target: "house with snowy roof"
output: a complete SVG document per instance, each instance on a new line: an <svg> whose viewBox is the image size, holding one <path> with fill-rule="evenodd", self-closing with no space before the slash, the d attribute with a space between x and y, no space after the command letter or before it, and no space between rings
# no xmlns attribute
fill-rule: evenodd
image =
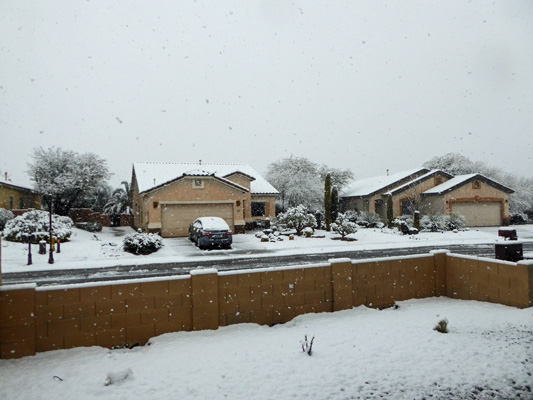
<svg viewBox="0 0 533 400"><path fill-rule="evenodd" d="M458 213L464 216L467 226L494 226L509 223L509 196L513 190L491 179L480 174L461 175L455 177L441 170L429 170L425 168L420 168L356 181L344 189L340 196L342 210L367 211L376 213L385 222L387 218L387 200L390 195L393 201L393 217L412 214L417 209L423 214L437 213L442 214Z"/></svg>
<svg viewBox="0 0 533 400"><path fill-rule="evenodd" d="M160 233L164 237L174 237L187 236L189 225L198 217L214 216L223 218L235 233L244 232L247 223L275 217L275 201L279 192L249 165L241 164L170 163L140 162L133 164L132 179L134 219L134 227Z"/></svg>
<svg viewBox="0 0 533 400"><path fill-rule="evenodd" d="M19 210L32 208L33 209L41 209L41 195L28 186L12 181L8 177L6 172L4 179L0 179L0 208L11 210Z"/></svg>

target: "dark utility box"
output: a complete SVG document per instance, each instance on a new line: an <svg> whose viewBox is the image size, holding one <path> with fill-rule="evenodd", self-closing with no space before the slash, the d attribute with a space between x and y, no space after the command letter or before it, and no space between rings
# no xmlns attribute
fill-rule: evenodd
<svg viewBox="0 0 533 400"><path fill-rule="evenodd" d="M523 246L521 242L508 242L504 243L497 243L495 246L495 259L501 260L515 262L519 261L523 259Z"/></svg>

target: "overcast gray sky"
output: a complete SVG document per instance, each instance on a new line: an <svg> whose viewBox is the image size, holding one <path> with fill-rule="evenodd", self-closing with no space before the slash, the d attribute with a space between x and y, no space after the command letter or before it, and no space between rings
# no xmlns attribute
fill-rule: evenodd
<svg viewBox="0 0 533 400"><path fill-rule="evenodd" d="M360 178L417 167L434 156L453 151L527 177L533 176L533 1L520 1L336 1L238 0L210 1L0 0L0 171L8 171L15 181L29 183L26 165L35 146L55 146L80 152L94 152L109 161L113 187L131 176L131 163L143 161L247 163L263 173L270 162L295 154L338 168L349 168Z"/></svg>

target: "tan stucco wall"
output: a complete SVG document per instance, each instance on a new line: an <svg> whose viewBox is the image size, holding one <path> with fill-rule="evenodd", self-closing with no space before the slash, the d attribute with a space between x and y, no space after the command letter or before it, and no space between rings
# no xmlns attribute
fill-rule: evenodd
<svg viewBox="0 0 533 400"><path fill-rule="evenodd" d="M509 218L509 194L494 187L479 179L481 186L479 189L473 189L472 182L467 182L463 185L447 193L441 195L427 196L423 196L423 213L438 212L449 214L451 209L451 204L458 201L465 202L473 202L494 201L503 203L502 212L502 218Z"/></svg>
<svg viewBox="0 0 533 400"><path fill-rule="evenodd" d="M32 191L22 189L18 189L12 186L0 183L0 208L11 209L10 204L10 197L14 198L13 199L13 205L12 209L20 209L20 199L23 198L23 208L25 209L30 208L41 209L41 199L40 195L30 192Z"/></svg>
<svg viewBox="0 0 533 400"><path fill-rule="evenodd" d="M402 215L401 202L406 199L414 199L417 197L421 200L421 193L422 193L436 186L436 177L440 177L442 179L441 184L450 179L445 176L440 174L436 174L435 176L432 176L422 181L415 186L405 190L400 193L393 195L393 214L394 218Z"/></svg>
<svg viewBox="0 0 533 400"><path fill-rule="evenodd" d="M242 209L243 199L249 205L251 201L250 193L244 193L240 190L211 177L186 177L168 185L162 187L142 196L142 214L140 218L143 228L157 229L161 227L161 203L184 202L226 202L230 201L234 202L234 221L235 225L244 225L244 219L242 213ZM202 179L204 186L202 189L193 188L193 184L195 179ZM237 201L241 202L237 207ZM158 204L154 208L154 203Z"/></svg>

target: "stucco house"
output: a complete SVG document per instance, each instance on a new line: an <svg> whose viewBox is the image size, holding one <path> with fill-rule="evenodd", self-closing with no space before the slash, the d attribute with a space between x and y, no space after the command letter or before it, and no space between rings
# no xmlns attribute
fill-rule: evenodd
<svg viewBox="0 0 533 400"><path fill-rule="evenodd" d="M507 225L509 221L509 195L515 192L513 190L480 174L470 174L455 177L422 193L423 210L427 213L444 210L445 215L453 212L464 216L467 226L486 226Z"/></svg>
<svg viewBox="0 0 533 400"><path fill-rule="evenodd" d="M275 200L279 192L250 166L243 164L170 163L169 163L141 162L133 164L132 178L134 223L135 227L161 233L162 237L174 237L187 236L189 224L199 217L214 216L223 218L235 233L244 232L246 224L258 220L275 217Z"/></svg>
<svg viewBox="0 0 533 400"><path fill-rule="evenodd" d="M513 190L480 174L472 174L455 177L441 170L429 170L425 168L422 168L355 181L342 191L340 198L342 211L369 211L378 214L384 222L387 217L387 198L392 195L393 205L393 217L412 214L415 210L419 210L423 214L438 213L445 214L456 213L464 216L467 226L490 226L503 225L509 223L509 196Z"/></svg>
<svg viewBox="0 0 533 400"><path fill-rule="evenodd" d="M12 181L7 179L7 173L5 179L6 180L0 180L0 208L11 210L19 210L32 208L33 209L41 209L41 195L29 187Z"/></svg>

